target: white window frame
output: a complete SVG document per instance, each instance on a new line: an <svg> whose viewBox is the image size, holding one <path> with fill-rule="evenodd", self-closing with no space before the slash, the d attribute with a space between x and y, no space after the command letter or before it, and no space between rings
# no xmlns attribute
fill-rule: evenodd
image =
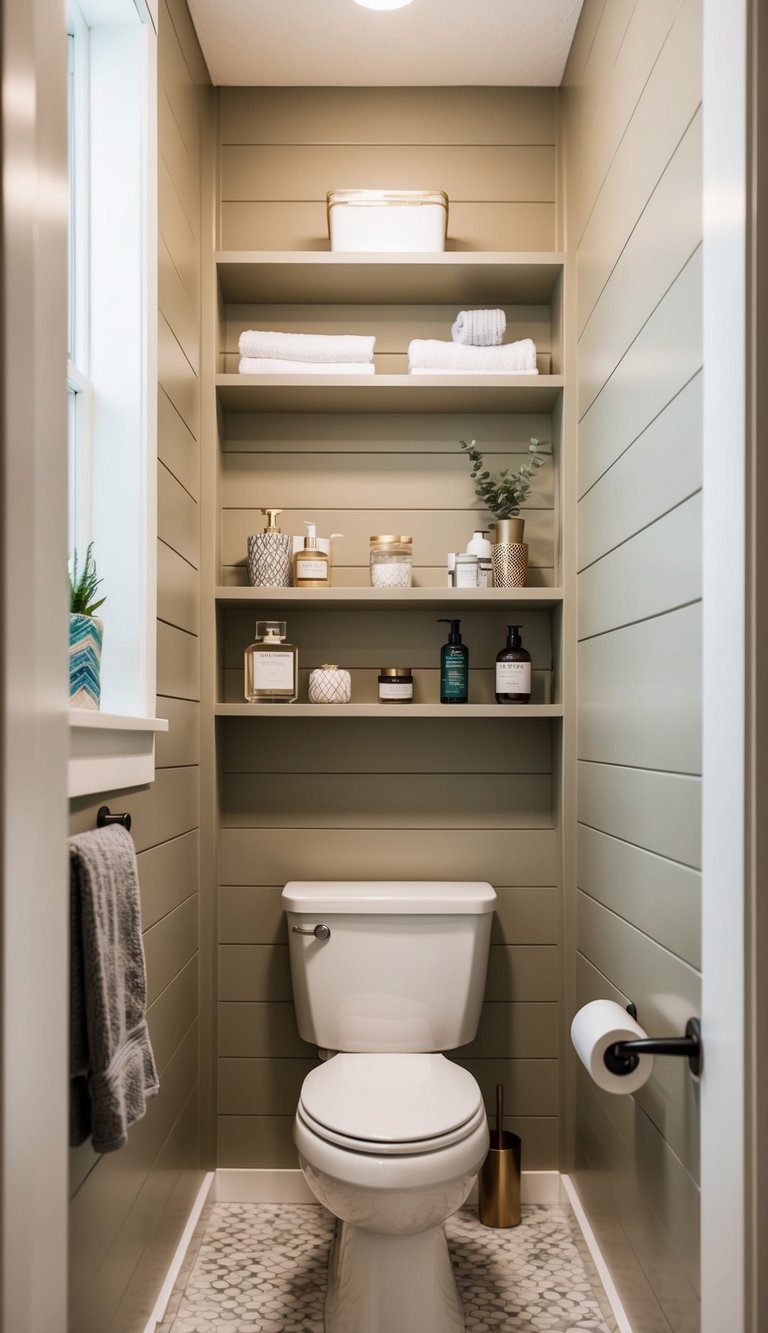
<svg viewBox="0 0 768 1333"><path fill-rule="evenodd" d="M70 796L83 795L152 782L155 770L155 735L169 725L156 717L156 463L157 324L157 200L156 17L145 0L77 0L87 38L80 50L87 48L87 162L79 177L87 183L87 238L79 237L75 251L75 298L83 301L88 317L75 358L84 357L84 365L69 367L70 384L84 393L83 440L78 419L78 444L88 477L77 488L89 512L78 519L78 550L91 539L105 602L101 615L105 622L101 711L70 709Z"/></svg>

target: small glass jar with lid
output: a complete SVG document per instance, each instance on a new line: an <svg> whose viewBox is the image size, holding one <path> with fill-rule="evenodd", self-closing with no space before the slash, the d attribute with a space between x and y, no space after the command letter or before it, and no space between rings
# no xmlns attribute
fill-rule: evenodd
<svg viewBox="0 0 768 1333"><path fill-rule="evenodd" d="M370 579L372 587L389 588L406 588L412 585L412 537L400 535L379 535L370 537Z"/></svg>

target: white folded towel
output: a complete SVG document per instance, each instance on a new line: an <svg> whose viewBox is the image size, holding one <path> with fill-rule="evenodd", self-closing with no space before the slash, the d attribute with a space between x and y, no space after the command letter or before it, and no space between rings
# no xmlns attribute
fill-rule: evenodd
<svg viewBox="0 0 768 1333"><path fill-rule="evenodd" d="M483 375L501 377L508 377L516 375L538 375L538 370L502 370L468 369L457 370L441 368L433 368L411 367L410 374L416 376L473 376Z"/></svg>
<svg viewBox="0 0 768 1333"><path fill-rule="evenodd" d="M472 372L487 373L494 372L536 374L536 348L531 338L496 347L474 347L436 340L416 340L410 341L408 352L410 370L449 370L457 374Z"/></svg>
<svg viewBox="0 0 768 1333"><path fill-rule="evenodd" d="M270 358L308 362L348 362L368 363L372 361L375 343L375 336L305 334L247 330L239 336L239 351L241 356L252 358Z"/></svg>
<svg viewBox="0 0 768 1333"><path fill-rule="evenodd" d="M375 373L374 363L350 362L334 362L298 361L264 358L241 357L238 368L239 374L302 374L371 375Z"/></svg>
<svg viewBox="0 0 768 1333"><path fill-rule="evenodd" d="M452 327L452 340L458 344L484 347L501 345L506 327L506 315L502 309L481 309L460 312Z"/></svg>

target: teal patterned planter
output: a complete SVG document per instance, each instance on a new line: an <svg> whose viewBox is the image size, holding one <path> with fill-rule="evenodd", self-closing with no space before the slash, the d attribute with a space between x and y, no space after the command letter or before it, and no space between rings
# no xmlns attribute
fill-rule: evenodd
<svg viewBox="0 0 768 1333"><path fill-rule="evenodd" d="M98 710L100 706L100 666L103 638L103 623L99 618L70 613L69 656L70 680L70 706Z"/></svg>

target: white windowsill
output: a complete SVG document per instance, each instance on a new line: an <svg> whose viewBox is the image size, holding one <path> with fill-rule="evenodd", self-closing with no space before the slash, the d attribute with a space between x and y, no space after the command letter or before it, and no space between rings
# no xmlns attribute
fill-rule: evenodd
<svg viewBox="0 0 768 1333"><path fill-rule="evenodd" d="M168 719L104 713L95 710L69 709L70 745L68 785L70 798L142 785L153 782L155 774L155 735L168 730Z"/></svg>

